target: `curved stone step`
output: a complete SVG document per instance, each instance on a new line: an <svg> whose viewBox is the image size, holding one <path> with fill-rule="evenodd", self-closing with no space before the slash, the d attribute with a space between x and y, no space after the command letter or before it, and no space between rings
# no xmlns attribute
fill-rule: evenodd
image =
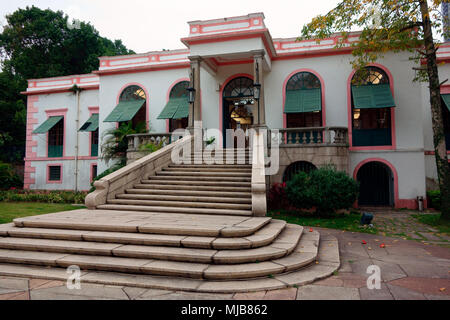
<svg viewBox="0 0 450 320"><path fill-rule="evenodd" d="M286 225L285 221L273 220L271 222L253 234L247 237L238 237L230 238L202 236L187 236L160 234L116 232L92 231L61 229L29 228L21 228L17 227L13 224L0 230L0 234L5 237L28 238L55 240L86 241L95 242L140 245L163 246L195 248L236 250L254 248L270 245L279 235Z"/></svg>
<svg viewBox="0 0 450 320"><path fill-rule="evenodd" d="M122 194L116 195L116 199L144 200L149 200L169 202L175 201L197 202L222 203L247 204L251 204L251 198L240 198L235 193L235 197L223 197L203 196L202 192L199 196L177 195L174 196L170 195L166 195L160 194L156 195L144 194L132 194L128 193L126 194Z"/></svg>
<svg viewBox="0 0 450 320"><path fill-rule="evenodd" d="M194 196L209 197L235 198L234 197L245 199L243 198L251 198L251 192L226 192L222 190L221 191L191 190L183 190L175 189L177 190L163 189L127 189L125 192L128 194L151 195L155 195L162 196L160 195L171 196L185 196L190 197Z"/></svg>
<svg viewBox="0 0 450 320"><path fill-rule="evenodd" d="M108 210L132 211L145 212L160 213L164 212L177 213L195 214L224 215L247 216L252 216L252 211L250 210L219 209L201 208L164 207L150 206L131 205L115 204L106 204L104 205L97 206L97 209Z"/></svg>
<svg viewBox="0 0 450 320"><path fill-rule="evenodd" d="M212 265L201 263L192 263L129 258L99 256L99 257L75 254L56 253L0 249L0 275L36 277L50 279L58 275L68 278L63 268L59 274L55 269L44 268L45 270L21 264L67 267L71 265L77 265L86 270L100 270L111 271L115 273L101 273L89 272L87 276L82 276L82 281L109 284L175 290L185 290L203 292L246 292L260 290L278 289L283 287L307 284L330 275L339 268L339 252L337 240L333 237L328 237L315 251L307 252L301 252L300 247L308 247L311 240L302 239L292 254L286 257L268 262L228 265ZM169 276L174 278L152 277L137 277L137 274L143 274ZM189 278L198 279L205 279L193 283L189 282ZM134 283L129 279L137 279Z"/></svg>
<svg viewBox="0 0 450 320"><path fill-rule="evenodd" d="M165 190L185 190L208 191L215 191L238 192L251 192L251 184L249 183L244 184L242 187L241 184L227 184L229 185L223 183L219 184L209 183L202 183L202 185L197 184L196 182L192 184L187 183L183 186L183 181L176 183L171 183L157 184L152 181L148 180L143 180L141 184L134 185L134 188L139 189L147 189L154 190L152 189Z"/></svg>
<svg viewBox="0 0 450 320"><path fill-rule="evenodd" d="M199 208L224 209L243 210L247 210L251 211L251 202L246 204L237 203L213 202L204 202L200 201L196 202L190 202L181 200L175 201L165 201L138 199L134 199L135 196L124 195L117 199L107 200L107 204L131 205L144 206L149 206L154 208L158 207L168 208L170 212L175 208L180 208L184 210L189 210L192 208L196 209Z"/></svg>
<svg viewBox="0 0 450 320"><path fill-rule="evenodd" d="M170 235L212 237L246 237L251 236L263 228L273 220L267 217L254 217L223 215L205 215L170 213L140 212L136 212L124 210L119 211L101 210L90 211L85 209L80 210L35 216L14 219L14 226L21 228L57 229L91 231L97 231L131 233L140 233Z"/></svg>
<svg viewBox="0 0 450 320"><path fill-rule="evenodd" d="M0 238L0 248L14 250L47 252L54 253L62 253L101 256L113 256L125 258L152 259L196 263L221 264L228 264L255 263L277 259L288 255L297 247L301 234L302 229L288 225L277 240L269 246L252 249L234 250L196 249L190 248L141 245L124 245L117 243L105 243L82 241L54 240L30 238ZM297 235L292 236L295 230Z"/></svg>

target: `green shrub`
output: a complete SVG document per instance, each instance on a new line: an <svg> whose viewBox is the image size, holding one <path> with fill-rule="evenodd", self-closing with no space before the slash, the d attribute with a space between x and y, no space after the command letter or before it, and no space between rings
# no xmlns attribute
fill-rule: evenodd
<svg viewBox="0 0 450 320"><path fill-rule="evenodd" d="M85 192L56 191L50 191L28 190L10 190L6 191L0 191L0 201L11 202L36 202L47 203L70 204L83 204L87 193Z"/></svg>
<svg viewBox="0 0 450 320"><path fill-rule="evenodd" d="M7 163L0 162L0 189L7 190L11 188L20 188L24 185L22 180L15 172L12 165Z"/></svg>
<svg viewBox="0 0 450 320"><path fill-rule="evenodd" d="M432 191L427 191L427 196L430 202L429 205L432 209L433 208L437 210L440 210L441 204L442 203L441 194L440 190L430 190Z"/></svg>
<svg viewBox="0 0 450 320"><path fill-rule="evenodd" d="M148 142L147 144L143 144L139 146L139 150L143 152L152 153L161 149L162 147L163 149L164 144L166 141L165 137L164 139L161 139L158 143L154 142Z"/></svg>
<svg viewBox="0 0 450 320"><path fill-rule="evenodd" d="M358 197L359 187L358 183L347 175L345 172L336 171L333 167L326 167L316 170L314 170L309 173L302 172L296 175L287 183L286 194L289 201L292 205L299 209L308 209L315 208L317 214L321 216L327 216L340 209L348 209L354 204Z"/></svg>

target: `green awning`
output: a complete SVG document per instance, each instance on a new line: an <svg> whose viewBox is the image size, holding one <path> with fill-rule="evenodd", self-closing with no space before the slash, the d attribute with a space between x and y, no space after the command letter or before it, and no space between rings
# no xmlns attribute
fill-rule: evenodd
<svg viewBox="0 0 450 320"><path fill-rule="evenodd" d="M355 109L384 108L395 107L395 104L389 84L380 84L377 85L352 86L352 91L354 106Z"/></svg>
<svg viewBox="0 0 450 320"><path fill-rule="evenodd" d="M183 96L184 97L175 98L171 98L162 111L158 117L158 119L178 119L185 118L189 116L189 103L187 97Z"/></svg>
<svg viewBox="0 0 450 320"><path fill-rule="evenodd" d="M114 109L106 118L103 122L117 122L130 121L135 116L146 101L144 100L135 100L131 101L121 101Z"/></svg>
<svg viewBox="0 0 450 320"><path fill-rule="evenodd" d="M50 117L42 124L36 129L32 132L35 134L42 134L46 133L54 127L60 121L65 117L62 116L52 116L54 117Z"/></svg>
<svg viewBox="0 0 450 320"><path fill-rule="evenodd" d="M79 130L79 131L86 132L91 132L96 131L99 127L99 115L97 114L92 114L92 115L86 122Z"/></svg>
<svg viewBox="0 0 450 320"><path fill-rule="evenodd" d="M285 108L284 113L301 113L321 111L322 109L321 89L315 89L287 90L286 95Z"/></svg>
<svg viewBox="0 0 450 320"><path fill-rule="evenodd" d="M444 100L444 102L450 112L450 94L443 94L441 95L443 100Z"/></svg>

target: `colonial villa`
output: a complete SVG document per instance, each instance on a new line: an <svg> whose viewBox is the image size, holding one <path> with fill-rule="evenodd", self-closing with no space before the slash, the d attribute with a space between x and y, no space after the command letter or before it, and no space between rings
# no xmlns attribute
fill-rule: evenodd
<svg viewBox="0 0 450 320"><path fill-rule="evenodd" d="M175 129L192 127L195 121L202 121L204 129L216 128L224 133L223 145L230 138L225 135L227 129L262 127L280 130L280 167L277 173L266 178L266 184L287 181L296 172L333 164L359 181L361 185L359 205L379 205L400 208L418 208L418 197L425 197L427 189L435 189L437 177L434 156L431 116L427 85L413 82L415 63L409 60L410 53L388 53L376 63L367 67L367 72L356 72L351 65L352 55L348 48L335 49L339 35L318 42L312 40L299 42L291 38L272 39L261 12L237 17L189 22L189 35L181 39L183 49L113 57L100 57L100 69L90 74L29 80L26 94L28 98L25 170L25 189L89 190L91 181L109 167L101 158L101 148L104 132L122 122L146 122L150 133L129 138L129 162L137 158L137 150L141 142L168 136ZM188 173L186 168L170 169L170 158L165 157L150 171L160 195L170 189L163 186L173 184L172 189L188 190L197 184L204 187L203 191L220 190L215 176L196 181L198 173ZM128 204L143 212L141 198L131 197L132 193L119 197L127 189L145 190L145 183L150 185L151 177L137 177L150 180L138 181L134 181L114 191L110 182L107 199L94 203L108 209L123 209ZM443 85L442 92L447 146L450 151L450 85ZM252 205L227 203L214 206L207 204L191 206L203 211L209 208L227 208L231 210L250 210ZM172 200L145 198L151 209L159 206L168 212L170 207L180 207ZM443 43L438 52L438 62L450 62L450 43ZM246 178L241 178L238 171L227 176L227 187L248 183ZM450 77L450 64L440 64L439 70L442 81ZM359 38L356 32L348 38L349 44ZM352 80L363 75L358 85ZM74 85L84 90L73 91Z"/></svg>

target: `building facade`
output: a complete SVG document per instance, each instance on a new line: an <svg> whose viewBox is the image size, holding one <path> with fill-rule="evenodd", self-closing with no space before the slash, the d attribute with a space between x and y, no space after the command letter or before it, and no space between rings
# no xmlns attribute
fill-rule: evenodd
<svg viewBox="0 0 450 320"><path fill-rule="evenodd" d="M25 189L88 190L94 177L109 167L100 157L103 133L123 122L145 122L150 132L162 133L192 126L194 120L201 120L204 128L214 128L224 133L226 129L246 129L256 125L282 130L285 148L280 148L280 168L278 173L270 178L270 182L285 182L295 171L312 169L331 162L361 182L360 205L387 205L411 208L417 207L417 197L425 197L427 189L436 188L437 171L434 161L431 116L427 86L413 81L415 64L409 59L410 53L389 53L363 71L352 70L350 48L335 49L339 35L318 42L311 40L298 42L294 39L273 39L265 24L263 13L257 13L239 17L189 22L189 35L181 39L184 49L114 57L100 57L100 68L94 74L31 80L25 93L28 97L27 138L25 165ZM450 147L450 86L443 85L442 92L447 138ZM440 46L438 57L440 62L450 62L450 43ZM450 65L441 63L439 70L442 81L450 77ZM195 87L196 104L190 106L187 96L187 87ZM261 97L258 104L253 98L254 83L261 83ZM341 143L330 148L326 138L330 131L335 141L342 135ZM358 34L353 34L346 41L358 41Z"/></svg>

